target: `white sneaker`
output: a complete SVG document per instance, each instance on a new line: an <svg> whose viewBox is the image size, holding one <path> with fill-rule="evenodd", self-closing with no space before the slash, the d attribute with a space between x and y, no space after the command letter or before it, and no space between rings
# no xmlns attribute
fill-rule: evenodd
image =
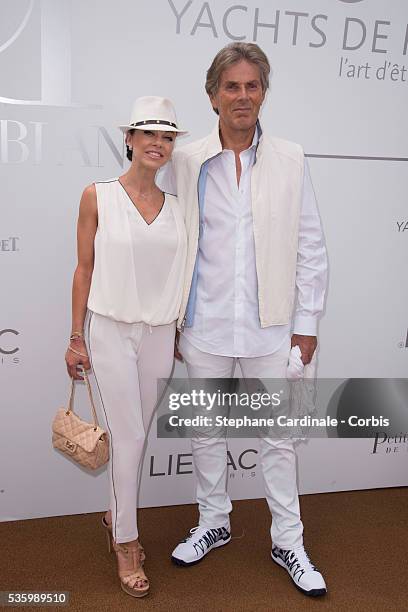
<svg viewBox="0 0 408 612"><path fill-rule="evenodd" d="M324 580L321 574L311 562L303 546L292 550L285 550L273 545L271 555L273 560L279 565L287 570L297 588L307 595L315 597L323 595L327 593L327 588Z"/></svg>
<svg viewBox="0 0 408 612"><path fill-rule="evenodd" d="M189 566L197 563L202 560L207 553L214 548L222 546L226 544L231 540L230 527L210 528L197 526L191 529L189 536L179 544L173 551L171 559L176 565L183 566Z"/></svg>

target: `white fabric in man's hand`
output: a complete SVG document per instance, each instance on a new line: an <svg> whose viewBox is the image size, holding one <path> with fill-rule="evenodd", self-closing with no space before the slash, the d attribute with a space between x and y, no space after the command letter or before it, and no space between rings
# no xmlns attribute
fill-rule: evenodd
<svg viewBox="0 0 408 612"><path fill-rule="evenodd" d="M305 366L302 361L300 348L296 344L291 350L289 356L287 371L286 376L288 380L300 380L306 378L310 379L314 379L316 375L316 359L317 361L316 350L314 353L311 362Z"/></svg>

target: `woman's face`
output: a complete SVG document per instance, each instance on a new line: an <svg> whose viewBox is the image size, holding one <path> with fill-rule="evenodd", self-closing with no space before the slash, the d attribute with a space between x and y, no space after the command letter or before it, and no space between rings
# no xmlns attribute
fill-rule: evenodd
<svg viewBox="0 0 408 612"><path fill-rule="evenodd" d="M163 166L170 158L174 147L176 135L174 132L153 130L136 130L131 133L128 132L126 136L126 143L132 150L132 163L135 162L152 169L157 169Z"/></svg>

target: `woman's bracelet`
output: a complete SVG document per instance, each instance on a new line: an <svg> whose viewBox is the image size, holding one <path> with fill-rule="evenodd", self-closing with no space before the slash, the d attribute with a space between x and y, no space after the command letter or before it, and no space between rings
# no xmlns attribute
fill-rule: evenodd
<svg viewBox="0 0 408 612"><path fill-rule="evenodd" d="M78 351L74 349L70 346L68 346L68 350L69 350L76 354L77 355L87 358L89 356L85 354Z"/></svg>
<svg viewBox="0 0 408 612"><path fill-rule="evenodd" d="M83 338L84 335L83 332L81 332L73 331L70 337L70 341L75 340L73 339Z"/></svg>

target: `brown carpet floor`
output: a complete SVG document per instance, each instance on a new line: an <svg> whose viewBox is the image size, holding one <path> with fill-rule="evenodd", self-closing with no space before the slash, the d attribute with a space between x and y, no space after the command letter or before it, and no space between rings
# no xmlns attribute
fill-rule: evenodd
<svg viewBox="0 0 408 612"><path fill-rule="evenodd" d="M301 497L302 516L305 527L305 544L313 561L324 573L329 591L325 597L315 599L306 597L295 589L287 573L272 562L270 557L269 512L264 500L235 501L232 516L233 541L226 546L212 552L198 565L188 568L179 568L170 563L169 554L176 543L185 536L188 529L196 524L197 514L196 507L192 505L139 510L141 540L147 552L146 572L151 582L151 592L146 598L135 600L121 591L116 574L115 556L107 553L105 534L100 524L100 513L0 523L0 590L57 590L70 591L70 604L64 608L78 612L96 610L113 612L117 610L171 611L177 609L184 612L229 611L314 611L408 611L408 488L388 489L309 495ZM53 606L44 609L65 609ZM31 606L25 610L39 610Z"/></svg>

